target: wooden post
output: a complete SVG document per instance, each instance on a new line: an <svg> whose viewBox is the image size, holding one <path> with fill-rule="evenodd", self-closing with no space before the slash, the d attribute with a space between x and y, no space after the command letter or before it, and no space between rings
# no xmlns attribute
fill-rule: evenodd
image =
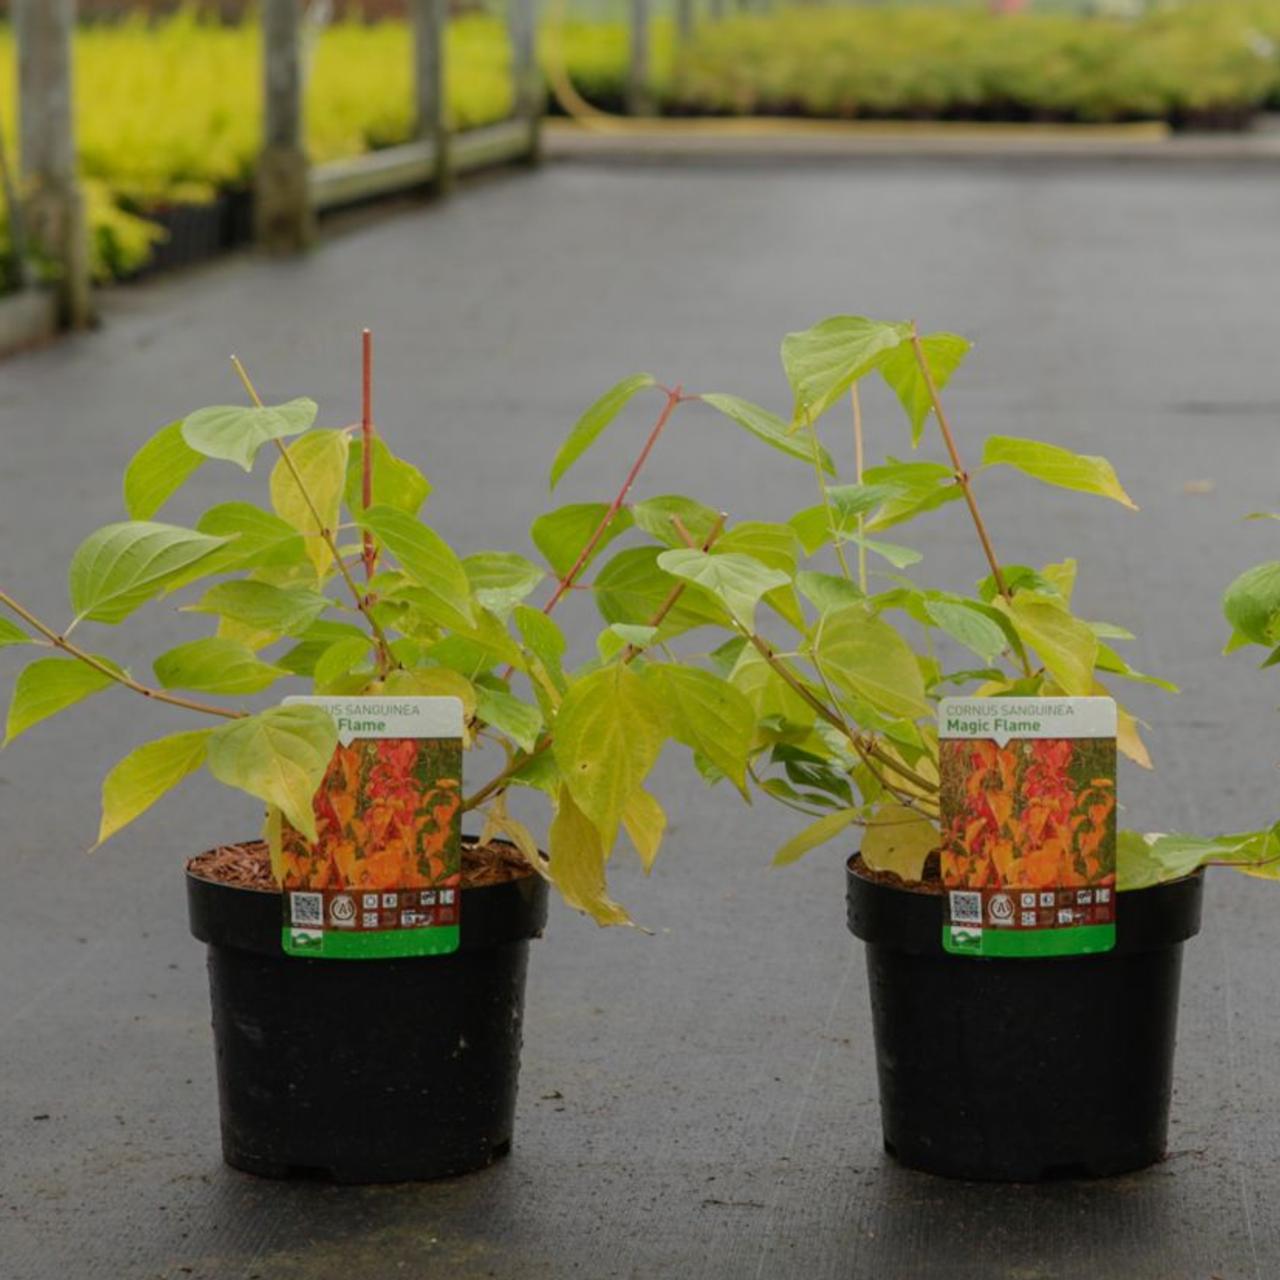
<svg viewBox="0 0 1280 1280"><path fill-rule="evenodd" d="M257 240L269 252L296 252L309 246L315 238L315 221L309 194L309 166L305 148L303 124L303 71L301 49L299 0L261 0L264 79L264 123L263 144L259 159L255 195Z"/></svg>
<svg viewBox="0 0 1280 1280"><path fill-rule="evenodd" d="M680 44L685 44L694 36L695 26L694 0L676 0L676 23L678 40Z"/></svg>
<svg viewBox="0 0 1280 1280"><path fill-rule="evenodd" d="M437 193L446 193L452 185L452 174L445 65L445 36L448 19L448 0L410 0L409 6L413 29L413 51L415 76L416 138L433 142L435 150L435 175L433 185Z"/></svg>
<svg viewBox="0 0 1280 1280"><path fill-rule="evenodd" d="M75 0L16 0L13 7L19 68L20 173L24 191L26 229L33 242L57 263L61 321L73 328L86 327L92 320L88 242L83 197L78 184L74 136L71 43L75 14Z"/></svg>
<svg viewBox="0 0 1280 1280"><path fill-rule="evenodd" d="M630 0L630 49L627 90L627 112L633 116L643 116L651 114L652 106L649 91L649 0Z"/></svg>
<svg viewBox="0 0 1280 1280"><path fill-rule="evenodd" d="M530 131L528 160L535 164L541 156L541 124L544 111L544 88L536 57L537 19L537 0L508 0L508 21L515 91L514 112L515 118L527 121Z"/></svg>

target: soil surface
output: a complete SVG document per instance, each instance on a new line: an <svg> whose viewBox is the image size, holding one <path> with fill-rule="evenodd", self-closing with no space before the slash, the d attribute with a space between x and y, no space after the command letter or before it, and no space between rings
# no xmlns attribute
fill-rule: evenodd
<svg viewBox="0 0 1280 1280"><path fill-rule="evenodd" d="M280 888L272 875L268 848L265 842L259 840L214 848L190 860L186 868L193 875L213 882L261 892L278 893ZM535 873L515 847L498 842L482 845L463 839L463 889L473 889L509 882Z"/></svg>
<svg viewBox="0 0 1280 1280"><path fill-rule="evenodd" d="M926 895L941 895L945 893L940 870L940 851L933 851L925 860L922 881L909 881L893 872L871 870L865 863L860 854L854 855L849 861L850 868L862 878L884 885Z"/></svg>

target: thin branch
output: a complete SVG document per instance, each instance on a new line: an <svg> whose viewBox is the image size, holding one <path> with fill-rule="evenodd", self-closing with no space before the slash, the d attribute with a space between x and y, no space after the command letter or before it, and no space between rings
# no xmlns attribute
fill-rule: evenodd
<svg viewBox="0 0 1280 1280"><path fill-rule="evenodd" d="M610 505L598 526L567 573L560 581L554 593L543 609L544 614L550 614L562 598L574 584L612 523L676 407L683 400L682 388L678 386L666 392L666 401L640 453L631 468L621 488Z"/></svg>
<svg viewBox="0 0 1280 1280"><path fill-rule="evenodd" d="M532 760L542 755L553 745L553 735L547 734L528 753L509 761L502 771L477 791L462 801L461 812L468 812L477 808L497 792L503 789L511 777Z"/></svg>
<svg viewBox="0 0 1280 1280"><path fill-rule="evenodd" d="M682 580L673 587L655 614L648 626L659 627L677 603L685 590L687 582ZM714 524L699 549L704 552L709 551L721 533L727 520L727 513L720 512ZM629 644L622 654L621 660L624 664L630 662L641 650L635 646ZM688 531L684 529L678 515L673 514L671 520L686 541L688 540Z"/></svg>
<svg viewBox="0 0 1280 1280"><path fill-rule="evenodd" d="M852 577L844 550L840 532L836 525L827 485L820 458L818 436L810 415L806 410L805 425L809 434L813 464L821 500L837 557L843 576L851 581Z"/></svg>
<svg viewBox="0 0 1280 1280"><path fill-rule="evenodd" d="M996 586L1007 603L1012 604L1012 597L975 497L970 476L963 463L954 434L940 399L938 389L917 329L913 322L910 338L917 363L925 382L931 404L952 461L955 477L962 490L981 544L991 569ZM1029 677L1033 671L1024 652L1021 659L1025 674Z"/></svg>
<svg viewBox="0 0 1280 1280"><path fill-rule="evenodd" d="M860 486L863 482L864 470L864 445L863 422L858 385L856 381L851 384L850 391L854 430L855 460L855 480ZM861 541L858 550L858 568L860 589L866 595L868 585L867 548ZM865 534L865 516L861 511L856 519L860 538Z"/></svg>
<svg viewBox="0 0 1280 1280"><path fill-rule="evenodd" d="M372 380L373 352L371 331L366 327L362 332L362 413L361 422L362 448L362 507L366 512L373 503L373 461L374 427L372 409ZM362 554L366 580L372 579L375 572L377 555L376 546L372 533L367 529L363 531Z"/></svg>
<svg viewBox="0 0 1280 1280"><path fill-rule="evenodd" d="M339 551L332 530L328 528L288 449L280 439L275 439L273 443L287 467L317 527L317 531L330 550L333 560L348 588L359 610L364 615L377 643L379 664L384 674L393 664L389 640L382 626L373 613L369 598L360 589ZM263 408L263 403L239 358L233 355L231 362L256 407Z"/></svg>
<svg viewBox="0 0 1280 1280"><path fill-rule="evenodd" d="M226 719L243 718L247 713L200 702L142 684L123 672L119 671L73 644L44 623L5 592L0 591L0 605L5 606L34 629L54 647L85 664L115 682L148 699Z"/></svg>

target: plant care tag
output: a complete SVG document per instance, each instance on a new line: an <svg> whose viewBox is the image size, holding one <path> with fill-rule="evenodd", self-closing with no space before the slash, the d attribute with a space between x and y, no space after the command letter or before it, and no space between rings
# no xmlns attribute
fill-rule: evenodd
<svg viewBox="0 0 1280 1280"><path fill-rule="evenodd" d="M949 953L978 956L1037 957L1103 952L1114 948L1116 901L1116 705L1108 697L1002 698L944 698L939 705L941 784L941 875L948 896L942 943Z"/></svg>
<svg viewBox="0 0 1280 1280"><path fill-rule="evenodd" d="M314 843L283 821L278 874L284 899L283 946L288 954L339 960L434 955L457 951L460 939L461 877L461 783L464 704L456 697L372 697L292 697L285 702L322 707L333 716L340 740L314 804L319 839Z"/></svg>

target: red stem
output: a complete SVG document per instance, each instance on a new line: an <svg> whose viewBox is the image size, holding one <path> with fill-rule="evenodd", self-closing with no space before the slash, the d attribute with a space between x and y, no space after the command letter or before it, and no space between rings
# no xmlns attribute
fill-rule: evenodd
<svg viewBox="0 0 1280 1280"><path fill-rule="evenodd" d="M366 510L372 505L373 489L373 450L374 428L372 412L372 333L366 327L362 332L362 408L361 429L363 446L362 451L362 506ZM363 560L367 580L373 577L376 565L376 548L372 534L367 529L363 535Z"/></svg>
<svg viewBox="0 0 1280 1280"><path fill-rule="evenodd" d="M563 596L567 593L583 570L619 511L675 408L683 398L681 386L666 391L666 402L645 444L629 472L622 486L593 534L566 575L561 579L554 593L543 609L544 614L550 614Z"/></svg>

